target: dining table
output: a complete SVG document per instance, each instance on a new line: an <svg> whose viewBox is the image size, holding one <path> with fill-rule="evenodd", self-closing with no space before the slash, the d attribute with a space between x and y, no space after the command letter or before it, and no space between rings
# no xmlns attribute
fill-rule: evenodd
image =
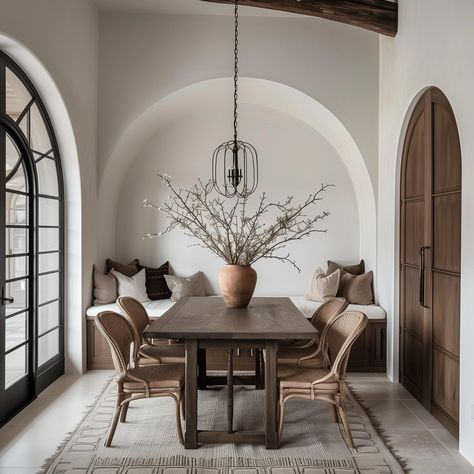
<svg viewBox="0 0 474 474"><path fill-rule="evenodd" d="M143 334L147 339L177 339L185 342L185 449L196 449L200 444L229 442L238 443L264 443L267 449L278 449L277 421L278 403L277 378L277 355L279 342L291 340L306 340L314 338L318 332L313 326L287 297L253 297L247 308L228 308L221 297L183 297L162 316L150 324ZM265 426L263 431L234 431L232 426L233 412L233 391L232 350L246 348L263 351L265 360L264 379L265 403ZM206 383L205 350L208 348L224 348L228 350L229 360L227 377L228 393L228 431L198 430L198 388ZM199 383L199 376L204 382Z"/></svg>

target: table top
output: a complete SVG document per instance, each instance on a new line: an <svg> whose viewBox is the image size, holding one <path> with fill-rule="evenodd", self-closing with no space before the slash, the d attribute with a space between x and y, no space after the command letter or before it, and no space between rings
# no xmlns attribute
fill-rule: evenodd
<svg viewBox="0 0 474 474"><path fill-rule="evenodd" d="M153 321L144 332L144 336L148 338L193 339L262 340L310 339L318 333L313 325L306 319L289 298L281 297L256 297L252 299L248 307L236 309L227 308L221 297L188 297L180 300L161 317L157 320Z"/></svg>

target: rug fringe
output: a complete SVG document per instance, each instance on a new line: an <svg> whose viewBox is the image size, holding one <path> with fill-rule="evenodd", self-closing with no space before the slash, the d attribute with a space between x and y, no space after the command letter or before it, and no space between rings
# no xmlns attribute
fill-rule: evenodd
<svg viewBox="0 0 474 474"><path fill-rule="evenodd" d="M96 395L91 403L85 406L80 420L73 429L72 431L66 433L65 437L57 447L52 455L47 458L42 464L40 468L37 472L37 474L46 474L48 470L59 455L66 445L72 438L77 431L85 420L92 409L96 405L98 401L109 387L111 383L115 376L110 376L104 383L98 395Z"/></svg>
<svg viewBox="0 0 474 474"><path fill-rule="evenodd" d="M345 383L351 394L357 402L362 408L365 412L369 420L377 434L378 434L387 448L400 465L400 466L405 473L408 473L412 471L407 467L408 460L400 455L399 450L395 448L391 441L387 432L382 428L381 424L370 408L366 406L361 396L357 392L352 383L346 380Z"/></svg>

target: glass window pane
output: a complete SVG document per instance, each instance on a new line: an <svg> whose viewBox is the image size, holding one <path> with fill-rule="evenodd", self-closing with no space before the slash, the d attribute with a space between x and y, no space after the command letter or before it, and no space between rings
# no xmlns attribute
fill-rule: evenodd
<svg viewBox="0 0 474 474"><path fill-rule="evenodd" d="M5 174L6 178L13 173L11 172L16 168L19 163L21 159L21 154L18 149L12 138L6 133L6 153Z"/></svg>
<svg viewBox="0 0 474 474"><path fill-rule="evenodd" d="M39 273L42 273L59 269L59 253L50 253L46 254L41 254L38 256L39 264Z"/></svg>
<svg viewBox="0 0 474 474"><path fill-rule="evenodd" d="M28 345L24 345L6 356L5 359L5 389L12 385L17 381L27 374L28 367L27 364L27 353Z"/></svg>
<svg viewBox="0 0 474 474"><path fill-rule="evenodd" d="M59 229L45 228L39 228L39 251L46 251L59 250Z"/></svg>
<svg viewBox="0 0 474 474"><path fill-rule="evenodd" d="M58 196L58 177L57 173L56 164L53 159L46 158L42 158L36 165L38 174L39 186L39 193L45 195Z"/></svg>
<svg viewBox="0 0 474 474"><path fill-rule="evenodd" d="M26 196L19 194L7 192L5 194L6 204L6 225L27 225L27 212L26 208L28 200Z"/></svg>
<svg viewBox="0 0 474 474"><path fill-rule="evenodd" d="M39 198L39 225L46 225L59 226L59 201L54 199L43 198Z"/></svg>
<svg viewBox="0 0 474 474"><path fill-rule="evenodd" d="M23 342L27 339L27 313L22 313L18 315L13 317L6 320L5 325L5 350L7 351L12 348Z"/></svg>
<svg viewBox="0 0 474 474"><path fill-rule="evenodd" d="M15 313L27 308L28 298L28 288L27 279L22 280L14 281L15 282L6 283L5 288L5 296L14 298L14 302L6 304L6 316Z"/></svg>
<svg viewBox="0 0 474 474"><path fill-rule="evenodd" d="M7 178L6 187L7 189L19 191L26 192L28 191L27 186L25 175L24 164L23 159L20 165L16 171L13 175Z"/></svg>
<svg viewBox="0 0 474 474"><path fill-rule="evenodd" d="M40 366L59 353L59 328L43 336L38 339L38 366Z"/></svg>
<svg viewBox="0 0 474 474"><path fill-rule="evenodd" d="M55 299L59 297L59 273L52 273L54 274L40 275L38 279L38 303L41 304L48 301Z"/></svg>
<svg viewBox="0 0 474 474"><path fill-rule="evenodd" d="M6 68L6 113L15 120L16 120L31 100L31 96L21 80L8 68Z"/></svg>
<svg viewBox="0 0 474 474"><path fill-rule="evenodd" d="M46 305L42 306L38 308L38 333L41 334L49 330L50 329L59 325L59 301L57 301Z"/></svg>
<svg viewBox="0 0 474 474"><path fill-rule="evenodd" d="M32 149L40 153L46 153L50 151L52 147L50 142L48 133L44 122L40 112L36 103L31 107L31 142L30 144Z"/></svg>
<svg viewBox="0 0 474 474"><path fill-rule="evenodd" d="M9 255L28 252L27 243L27 229L21 228L6 228L6 236L5 251L6 255Z"/></svg>
<svg viewBox="0 0 474 474"><path fill-rule="evenodd" d="M20 257L6 258L5 260L6 280L14 279L28 275L28 258L24 256L25 257Z"/></svg>

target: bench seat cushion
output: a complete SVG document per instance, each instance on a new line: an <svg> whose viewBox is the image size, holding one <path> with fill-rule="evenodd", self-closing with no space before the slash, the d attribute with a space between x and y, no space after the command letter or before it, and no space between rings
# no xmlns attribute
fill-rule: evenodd
<svg viewBox="0 0 474 474"><path fill-rule="evenodd" d="M143 304L151 318L157 318L161 316L176 303L170 299L162 299L143 303ZM322 303L314 301L307 300L302 296L292 296L290 298L295 305L302 313L306 318L311 318L315 311ZM386 315L385 310L379 306L373 304L371 305L356 305L350 304L347 308L347 310L354 310L363 312L367 316L369 320L374 319L385 319ZM115 303L112 304L93 306L87 309L86 315L90 317L94 317L102 311L111 311L120 312L119 306Z"/></svg>

